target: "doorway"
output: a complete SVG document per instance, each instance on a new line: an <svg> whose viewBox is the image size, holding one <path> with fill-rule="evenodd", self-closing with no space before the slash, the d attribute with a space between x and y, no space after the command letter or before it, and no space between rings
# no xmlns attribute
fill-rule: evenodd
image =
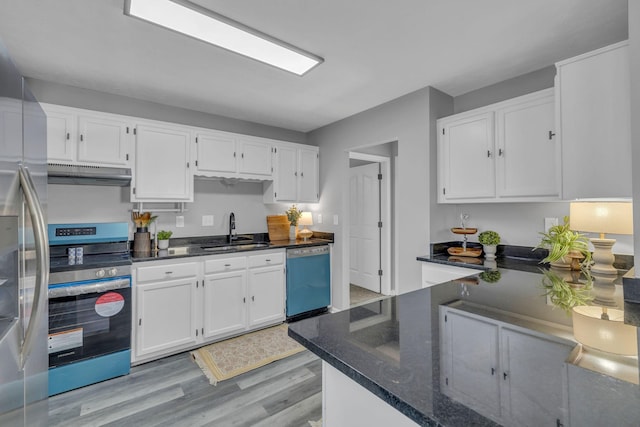
<svg viewBox="0 0 640 427"><path fill-rule="evenodd" d="M391 293L391 240L390 158L382 156L362 153L350 152L349 157L349 262L350 306L378 299Z"/></svg>

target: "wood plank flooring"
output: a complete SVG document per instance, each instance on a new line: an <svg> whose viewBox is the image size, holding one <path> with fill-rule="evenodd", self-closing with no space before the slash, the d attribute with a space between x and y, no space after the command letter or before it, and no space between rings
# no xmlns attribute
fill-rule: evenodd
<svg viewBox="0 0 640 427"><path fill-rule="evenodd" d="M107 426L113 427L180 426L273 426L310 427L308 422L321 419L321 361L308 350L295 355L212 386L193 360L188 352L134 367L129 375L110 380L51 397L49 401L49 425L70 427Z"/></svg>

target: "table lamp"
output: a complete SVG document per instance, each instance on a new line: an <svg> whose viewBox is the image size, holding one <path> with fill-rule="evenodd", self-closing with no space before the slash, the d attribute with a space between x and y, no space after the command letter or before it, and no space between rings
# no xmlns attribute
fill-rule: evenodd
<svg viewBox="0 0 640 427"><path fill-rule="evenodd" d="M298 235L303 238L303 241L306 241L312 236L313 232L306 227L313 225L313 221L311 212L302 212L302 214L298 221L299 225L303 226L303 229L298 232Z"/></svg>
<svg viewBox="0 0 640 427"><path fill-rule="evenodd" d="M637 337L637 332L636 327L624 323L624 312L618 309L605 307L593 306L577 306L572 309L573 332L577 341L586 346L607 352L623 355L634 356L638 354Z"/></svg>
<svg viewBox="0 0 640 427"><path fill-rule="evenodd" d="M600 274L607 274L614 275L619 272L613 267L614 257L611 249L617 240L605 237L605 233L631 235L633 231L632 202L628 201L578 201L570 203L570 228L576 231L600 233L600 237L589 239L594 247L592 272Z"/></svg>

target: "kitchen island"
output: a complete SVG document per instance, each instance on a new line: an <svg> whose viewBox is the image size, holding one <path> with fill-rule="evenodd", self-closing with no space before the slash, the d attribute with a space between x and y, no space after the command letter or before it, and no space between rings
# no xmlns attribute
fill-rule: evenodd
<svg viewBox="0 0 640 427"><path fill-rule="evenodd" d="M495 268L492 275L477 274L460 281L452 281L347 310L290 324L289 335L323 359L324 426L357 425L433 425L457 426L480 425L638 425L640 421L640 399L637 356L618 356L585 348L573 339L571 316L556 304L549 276L540 268L537 272ZM638 308L622 301L620 285L610 283L596 293L595 298L624 309L632 323ZM389 405L375 405L380 399ZM379 406L388 409L380 415Z"/></svg>

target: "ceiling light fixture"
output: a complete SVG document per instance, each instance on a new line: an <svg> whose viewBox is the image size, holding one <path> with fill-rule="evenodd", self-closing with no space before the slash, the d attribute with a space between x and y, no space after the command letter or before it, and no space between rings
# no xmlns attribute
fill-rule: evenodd
<svg viewBox="0 0 640 427"><path fill-rule="evenodd" d="M161 26L256 60L296 74L301 76L322 62L323 59L287 44L187 1L177 0L125 0L124 15L135 17Z"/></svg>

